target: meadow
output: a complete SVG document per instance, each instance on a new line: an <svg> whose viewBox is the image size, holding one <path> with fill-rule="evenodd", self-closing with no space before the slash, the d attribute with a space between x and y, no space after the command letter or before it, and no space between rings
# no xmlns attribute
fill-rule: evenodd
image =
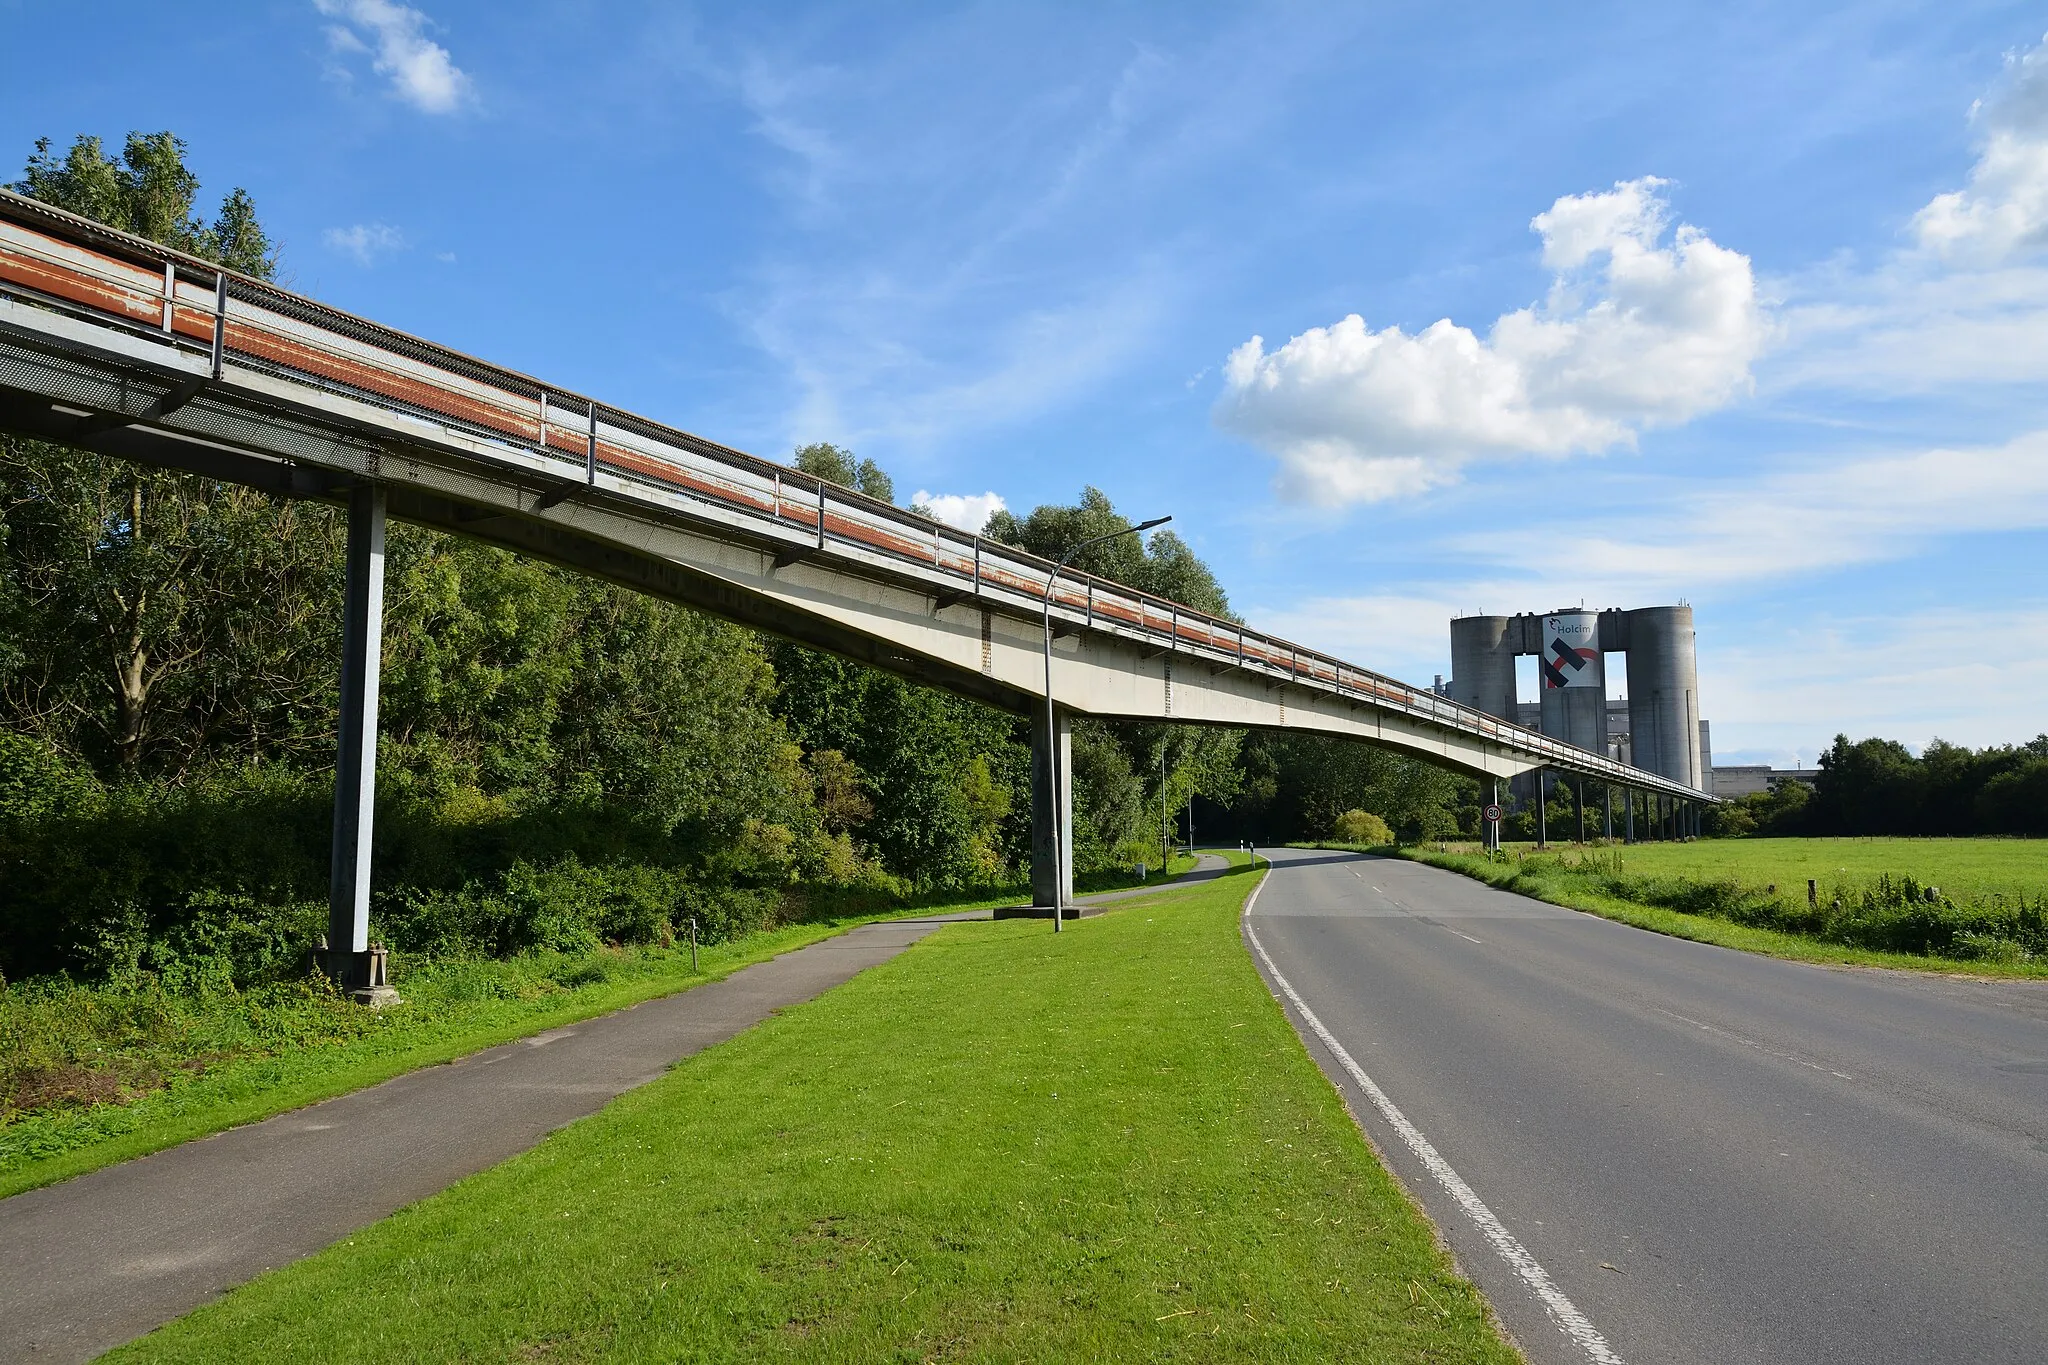
<svg viewBox="0 0 2048 1365"><path fill-rule="evenodd" d="M1971 972L2002 976L2048 977L2048 841L1986 838L1777 838L1624 845L1511 845L1490 858L1477 843L1406 846L1400 855L1452 870L1515 892L1683 937L1800 960Z"/></svg>
<svg viewBox="0 0 2048 1365"><path fill-rule="evenodd" d="M1803 897L1807 880L1815 880L1824 899L1834 890L1865 886L1883 876L1909 876L1955 899L1979 900L1994 895L2038 897L2048 892L2048 840L2013 838L1812 838L1704 839L1686 843L1645 843L1621 849L1621 867L1627 872L1708 880L1732 879L1743 884L1795 889Z"/></svg>

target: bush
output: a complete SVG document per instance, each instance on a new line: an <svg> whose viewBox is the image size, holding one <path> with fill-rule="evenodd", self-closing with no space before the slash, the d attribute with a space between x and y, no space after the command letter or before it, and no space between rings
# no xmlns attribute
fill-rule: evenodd
<svg viewBox="0 0 2048 1365"><path fill-rule="evenodd" d="M1363 845L1388 845L1394 842L1394 833L1384 820L1376 814L1353 808L1340 814L1334 822L1334 835L1338 842Z"/></svg>

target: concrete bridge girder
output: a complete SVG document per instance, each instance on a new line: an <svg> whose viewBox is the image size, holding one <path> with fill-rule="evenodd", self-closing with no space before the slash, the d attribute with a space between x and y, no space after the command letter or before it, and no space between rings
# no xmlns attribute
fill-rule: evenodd
<svg viewBox="0 0 2048 1365"><path fill-rule="evenodd" d="M220 441L222 422L204 401L148 425L123 426L78 439L65 415L33 401L11 403L9 425L157 464L340 502L348 485L367 478L389 489L389 515L493 543L1022 713L1043 696L1042 627L1036 604L1019 594L993 590L939 607L933 593L885 580L886 560L864 576L862 547L835 542L792 561L790 544L736 539L714 506L600 473L590 485L549 506L538 505L561 483L560 466L441 430L415 451L377 431L391 413L344 394L316 393L269 375L235 373L232 386L243 398L317 410L332 431L276 442L277 428L236 418L235 447ZM1103 717L1320 732L1379 744L1482 776L1511 777L1541 765L1502 746L1437 728L1399 711L1255 672L1102 629L1074 631L1069 624L1054 642L1054 700L1073 713ZM115 335L113 361L163 360L148 344ZM110 382L105 393L80 395L118 411L126 391ZM80 347L106 348L111 339L74 322ZM664 509L707 524L701 532L649 516ZM532 485L513 483L523 462ZM65 375L61 387L78 390L77 376ZM17 304L0 299L0 321ZM70 321L42 317L40 328Z"/></svg>

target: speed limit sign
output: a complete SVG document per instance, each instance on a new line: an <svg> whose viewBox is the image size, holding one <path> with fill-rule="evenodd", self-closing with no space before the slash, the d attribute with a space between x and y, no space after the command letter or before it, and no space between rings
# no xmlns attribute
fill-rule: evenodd
<svg viewBox="0 0 2048 1365"><path fill-rule="evenodd" d="M1491 823L1498 823L1502 818L1503 812L1501 806L1497 804L1488 804L1484 809L1484 819Z"/></svg>

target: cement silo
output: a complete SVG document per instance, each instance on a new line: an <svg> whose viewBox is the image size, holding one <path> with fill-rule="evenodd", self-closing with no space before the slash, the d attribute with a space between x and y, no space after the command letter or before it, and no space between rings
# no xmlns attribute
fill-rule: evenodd
<svg viewBox="0 0 2048 1365"><path fill-rule="evenodd" d="M1706 785L1702 754L1693 614L1689 606L1641 608L1628 612L1627 672L1632 753L1634 765L1703 791Z"/></svg>
<svg viewBox="0 0 2048 1365"><path fill-rule="evenodd" d="M1458 617L1451 622L1453 675L1450 692L1455 699L1522 725L1534 722L1541 731L1582 748L1610 755L1703 792L1710 789L1709 757L1697 689L1694 627L1690 606L1594 611L1578 608L1542 615ZM1629 695L1626 733L1610 722L1606 696L1604 654L1625 653ZM1516 657L1534 655L1537 661L1538 701L1517 706Z"/></svg>
<svg viewBox="0 0 2048 1365"><path fill-rule="evenodd" d="M1538 661L1540 730L1544 733L1595 753L1606 753L1606 686L1598 613L1582 610L1548 613L1542 620Z"/></svg>
<svg viewBox="0 0 2048 1365"><path fill-rule="evenodd" d="M1450 694L1454 700L1500 718L1514 720L1516 715L1515 639L1510 635L1510 617L1481 615L1454 619L1451 623L1452 676Z"/></svg>

